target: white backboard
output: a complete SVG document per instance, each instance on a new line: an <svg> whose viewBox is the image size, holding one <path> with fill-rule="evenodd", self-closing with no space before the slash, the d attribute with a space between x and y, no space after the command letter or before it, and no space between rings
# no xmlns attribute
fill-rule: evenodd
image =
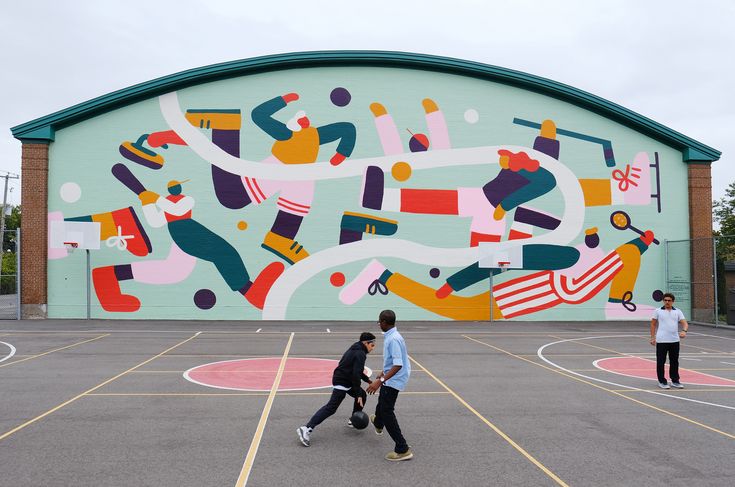
<svg viewBox="0 0 735 487"><path fill-rule="evenodd" d="M101 222L90 222L68 221L59 220L50 222L50 229L49 244L51 248L65 248L65 242L73 242L78 244L77 248L98 250L100 248Z"/></svg>
<svg viewBox="0 0 735 487"><path fill-rule="evenodd" d="M483 255L479 261L479 268L497 268L504 267L508 269L523 269L523 247L522 245L498 250L498 243L484 242L478 245ZM508 263L507 266L501 266L501 263Z"/></svg>

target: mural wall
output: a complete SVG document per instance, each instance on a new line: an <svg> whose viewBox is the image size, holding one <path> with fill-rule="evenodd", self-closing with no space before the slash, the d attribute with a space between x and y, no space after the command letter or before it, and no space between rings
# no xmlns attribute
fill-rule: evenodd
<svg viewBox="0 0 735 487"><path fill-rule="evenodd" d="M85 253L58 248L60 241L84 240L79 223L98 222L100 250L91 250L92 317L147 319L308 320L372 320L379 309L394 308L401 320L489 320L568 320L649 319L665 281L662 239L688 239L687 172L681 153L618 123L566 102L519 88L463 76L399 68L326 67L277 71L206 83L129 105L58 131L50 148L48 314L51 318L86 316ZM495 300L490 300L491 275Z"/></svg>

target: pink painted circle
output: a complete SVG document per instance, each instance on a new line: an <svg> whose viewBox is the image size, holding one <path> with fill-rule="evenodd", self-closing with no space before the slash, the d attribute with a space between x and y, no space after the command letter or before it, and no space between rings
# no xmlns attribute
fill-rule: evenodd
<svg viewBox="0 0 735 487"><path fill-rule="evenodd" d="M282 359L279 357L231 360L211 363L195 367L186 371L183 376L188 380L204 386L222 389L249 391L270 391L277 374ZM332 374L338 360L309 358L287 358L278 390L283 391L304 390L331 387Z"/></svg>

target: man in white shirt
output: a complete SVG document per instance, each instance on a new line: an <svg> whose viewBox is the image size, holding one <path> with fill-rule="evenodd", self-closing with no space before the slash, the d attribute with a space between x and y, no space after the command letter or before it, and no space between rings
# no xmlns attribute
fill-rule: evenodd
<svg viewBox="0 0 735 487"><path fill-rule="evenodd" d="M657 368L658 386L663 389L671 389L665 377L665 365L667 353L669 357L669 375L671 379L671 386L680 389L684 388L680 381L678 367L678 362L680 346L680 339L686 337L689 326L681 311L673 306L675 298L672 293L665 293L663 297L664 305L660 308L655 309L651 322L651 336L650 343L656 347ZM683 326L679 332L679 324Z"/></svg>

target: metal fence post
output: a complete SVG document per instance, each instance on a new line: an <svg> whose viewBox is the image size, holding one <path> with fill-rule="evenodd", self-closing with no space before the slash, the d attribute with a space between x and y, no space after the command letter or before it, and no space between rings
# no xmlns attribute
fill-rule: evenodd
<svg viewBox="0 0 735 487"><path fill-rule="evenodd" d="M21 310L21 245L21 231L19 227L16 231L16 249L15 247L16 255L16 299L17 305L16 309L17 313L17 319L21 320L22 315Z"/></svg>
<svg viewBox="0 0 735 487"><path fill-rule="evenodd" d="M664 255L665 263L664 261L665 273L665 281L664 292L669 292L669 260L668 251L669 241L664 238Z"/></svg>
<svg viewBox="0 0 735 487"><path fill-rule="evenodd" d="M718 327L719 321L718 293L718 287L717 264L717 238L716 236L712 238L713 258L713 271L714 293L714 307L715 323L715 327Z"/></svg>

